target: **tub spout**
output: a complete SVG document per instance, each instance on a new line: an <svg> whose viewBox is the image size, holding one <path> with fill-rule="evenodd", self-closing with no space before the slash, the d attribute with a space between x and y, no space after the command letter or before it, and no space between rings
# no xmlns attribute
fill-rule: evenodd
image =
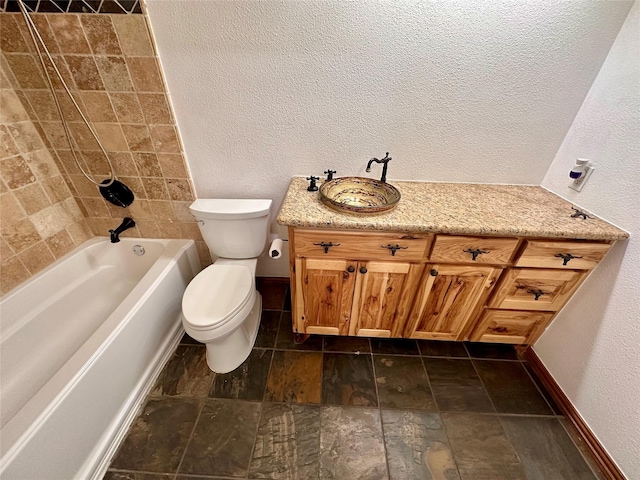
<svg viewBox="0 0 640 480"><path fill-rule="evenodd" d="M120 241L119 235L126 230L135 226L135 221L129 217L125 217L121 225L114 230L109 230L110 234L111 243L116 243Z"/></svg>

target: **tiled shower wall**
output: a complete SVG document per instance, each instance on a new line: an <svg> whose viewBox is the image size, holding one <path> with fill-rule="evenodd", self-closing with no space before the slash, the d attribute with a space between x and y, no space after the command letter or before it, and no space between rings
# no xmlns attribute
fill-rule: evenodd
<svg viewBox="0 0 640 480"><path fill-rule="evenodd" d="M113 162L117 177L131 188L137 199L126 209L111 205L100 196L98 189L83 176L74 161L50 91L22 16L17 13L0 13L0 40L4 58L2 68L13 91L20 100L40 137L49 149L69 190L77 202L93 234L108 235L108 230L117 227L125 216L133 217L137 225L123 235L153 238L190 238L196 240L203 265L210 263L210 257L196 224L188 209L194 195L157 57L148 29L145 16L141 14L39 13L31 14L57 66L82 110L91 122ZM55 93L60 101L79 155L94 178L99 181L108 177L108 163L53 73Z"/></svg>
<svg viewBox="0 0 640 480"><path fill-rule="evenodd" d="M63 179L57 166L4 72L0 73L0 294L4 294L72 249L92 236L86 220Z"/></svg>

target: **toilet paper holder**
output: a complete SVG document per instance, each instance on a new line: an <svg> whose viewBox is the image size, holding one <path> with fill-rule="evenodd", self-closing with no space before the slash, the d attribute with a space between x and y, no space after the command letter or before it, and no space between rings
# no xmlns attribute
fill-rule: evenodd
<svg viewBox="0 0 640 480"><path fill-rule="evenodd" d="M287 242L289 240L279 238L272 234L271 238L271 243L269 249L269 257L273 259L277 259L282 256L282 252L283 242Z"/></svg>

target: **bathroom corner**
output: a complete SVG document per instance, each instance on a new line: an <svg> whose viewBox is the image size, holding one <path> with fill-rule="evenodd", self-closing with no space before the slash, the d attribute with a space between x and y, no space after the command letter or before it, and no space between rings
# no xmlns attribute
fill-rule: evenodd
<svg viewBox="0 0 640 480"><path fill-rule="evenodd" d="M187 207L196 198L155 49L149 33L146 17L138 7L134 13L31 13L33 19L75 99L91 123L109 155L117 177L131 188L136 198L132 205L124 209L110 204L101 197L98 189L85 178L75 164L52 96L24 20L18 12L3 12L0 33L2 44L2 155L0 172L2 176L2 228L0 235L3 269L1 293L6 293L92 236L105 236L126 217L133 217L137 226L123 233L124 237L194 239L203 267L211 263L211 256ZM99 181L109 176L108 164L56 77L51 76L81 162L90 174Z"/></svg>
<svg viewBox="0 0 640 480"><path fill-rule="evenodd" d="M638 222L628 200L640 195L633 173L640 144L634 128L638 123L640 0L609 2L411 2L345 1L23 0L74 100L67 95L49 62L43 67L17 0L0 0L0 353L3 411L0 420L0 477L9 479L236 478L530 478L631 478L638 471L637 372ZM375 190L362 188L335 209L328 204L350 188L324 191L350 178L370 186L380 178L394 187L376 198L384 213L357 205ZM109 203L97 184L116 177L136 198L124 207ZM578 157L599 167L582 191L571 190L568 174ZM303 179L318 179L316 192Z"/></svg>

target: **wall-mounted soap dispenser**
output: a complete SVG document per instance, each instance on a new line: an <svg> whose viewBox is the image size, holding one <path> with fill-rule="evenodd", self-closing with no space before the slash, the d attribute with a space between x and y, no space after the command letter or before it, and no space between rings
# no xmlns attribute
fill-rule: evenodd
<svg viewBox="0 0 640 480"><path fill-rule="evenodd" d="M590 160L582 158L578 158L574 167L570 170L569 175L572 180L568 187L577 191L581 191L584 185L594 170L596 168L590 164Z"/></svg>

